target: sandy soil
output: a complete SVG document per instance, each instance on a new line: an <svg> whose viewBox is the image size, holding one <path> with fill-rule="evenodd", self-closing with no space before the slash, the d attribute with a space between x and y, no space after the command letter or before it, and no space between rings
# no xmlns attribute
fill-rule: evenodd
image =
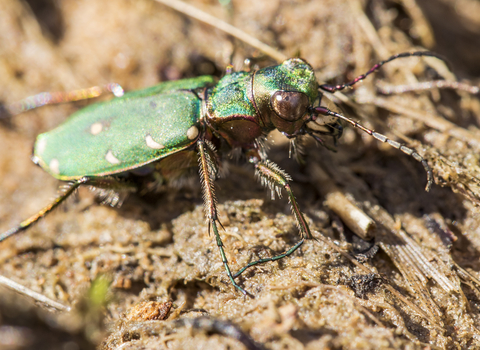
<svg viewBox="0 0 480 350"><path fill-rule="evenodd" d="M273 134L270 158L292 175L294 192L318 241L309 241L291 257L250 269L238 281L252 296L244 297L228 283L213 237L209 236L203 213L201 191L196 177L184 188L167 188L156 194L131 195L120 209L100 206L89 189L80 189L78 195L28 231L0 243L0 274L73 309L69 312L56 311L0 286L0 349L234 349L239 348L298 349L480 349L480 250L479 189L480 105L477 95L441 89L382 96L378 87L455 78L439 60L414 58L396 61L346 94L351 104L340 106L346 114L398 141L404 141L426 158L434 171L435 183L429 193L423 191L427 178L421 165L407 155L347 127L336 154L305 140L303 164L288 158L288 142ZM2 0L0 4L0 103L8 104L43 91L63 91L116 82L129 91L160 82L211 73L220 77L230 62L239 70L248 56L263 67L276 61L218 30L150 0L83 1L36 1ZM318 80L338 84L367 71L376 62L398 52L431 49L448 58L459 81L480 82L480 6L476 0L433 0L369 1L339 0L295 1L268 0L221 2L204 0L190 2L195 6L234 25L290 57L301 55L317 69ZM255 259L277 255L298 241L298 231L286 199L270 201L270 194L255 179L251 165L229 161L229 174L217 181L218 206L227 256L234 270ZM55 194L59 183L29 161L35 135L55 127L87 102L45 107L0 121L0 233L41 209ZM323 202L332 192L344 195L377 223L373 233L380 252L371 255L372 242L361 241L345 224L342 215ZM189 321L201 316L202 322Z"/></svg>

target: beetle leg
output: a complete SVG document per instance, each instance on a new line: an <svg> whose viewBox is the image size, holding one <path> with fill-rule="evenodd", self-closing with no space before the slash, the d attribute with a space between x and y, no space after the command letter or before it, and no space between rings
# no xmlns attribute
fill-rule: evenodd
<svg viewBox="0 0 480 350"><path fill-rule="evenodd" d="M197 146L199 158L199 172L203 191L205 214L207 218L209 227L209 234L210 232L210 227L213 230L223 263L228 276L233 286L245 295L248 293L235 282L228 263L221 238L218 231L217 222L221 225L218 219L216 204L216 199L214 191L215 169L216 169L215 164L206 148L205 140L197 140Z"/></svg>
<svg viewBox="0 0 480 350"><path fill-rule="evenodd" d="M99 200L102 205L108 205L112 207L120 207L123 203L126 197L127 193L137 191L139 186L132 182L125 179L120 179L112 176L101 177L91 178L88 184L95 195L96 199Z"/></svg>
<svg viewBox="0 0 480 350"><path fill-rule="evenodd" d="M291 180L290 176L281 169L274 163L268 160L260 160L256 157L252 157L250 160L255 166L256 174L261 178L263 183L273 188L274 187L278 188L283 187L287 193L291 208L296 220L301 233L302 238L312 238L308 225L303 215L300 210L289 183ZM280 193L279 188L276 192Z"/></svg>
<svg viewBox="0 0 480 350"><path fill-rule="evenodd" d="M38 213L23 221L18 225L0 235L0 242L11 236L27 229L44 217L68 198L78 187L87 183L91 180L87 177L83 177L79 179L72 182L68 183L61 193L48 205L38 212Z"/></svg>
<svg viewBox="0 0 480 350"><path fill-rule="evenodd" d="M96 86L89 88L64 92L45 92L34 95L14 103L2 107L0 111L0 119L4 114L9 115L15 115L46 105L63 103L77 101L86 99L95 98L106 92L111 92L117 97L123 96L124 92L123 88L118 84L114 83L110 83L103 86Z"/></svg>
<svg viewBox="0 0 480 350"><path fill-rule="evenodd" d="M26 230L48 214L62 203L82 185L89 185L100 188L113 190L130 189L134 189L134 184L127 182L120 182L116 179L112 177L93 178L91 177L82 177L82 178L69 182L61 188L60 194L49 204L41 210L38 213L23 221L18 225L5 232L0 235L0 242L1 242L11 236Z"/></svg>
<svg viewBox="0 0 480 350"><path fill-rule="evenodd" d="M254 156L252 156L249 161L255 165L256 174L261 178L262 182L273 190L275 188L280 195L280 187L283 187L287 193L290 204L302 237L300 241L283 253L274 257L261 259L251 262L237 272L234 276L235 278L242 274L248 268L255 265L267 262L279 260L290 255L294 252L304 243L305 239L313 238L308 225L303 215L300 210L289 183L291 180L290 176L283 171L273 162L266 160L258 160L261 158Z"/></svg>

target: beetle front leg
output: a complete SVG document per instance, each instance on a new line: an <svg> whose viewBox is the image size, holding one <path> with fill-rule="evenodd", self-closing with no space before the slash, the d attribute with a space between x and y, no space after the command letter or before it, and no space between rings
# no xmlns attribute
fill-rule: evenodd
<svg viewBox="0 0 480 350"><path fill-rule="evenodd" d="M219 223L216 206L216 200L214 192L214 184L216 167L206 147L205 141L199 140L197 144L199 159L199 170L202 186L204 198L205 215L206 215L209 225L209 234L212 227L221 256L221 258L228 276L233 286L245 295L248 293L236 283L230 269L223 247L223 243L218 231L217 222Z"/></svg>
<svg viewBox="0 0 480 350"><path fill-rule="evenodd" d="M266 258L251 262L237 272L234 276L235 278L242 274L247 269L258 264L279 260L290 255L294 252L304 243L305 239L313 238L308 225L298 206L298 204L291 189L289 182L291 178L273 162L266 160L261 160L258 155L250 156L250 162L255 165L256 174L261 178L263 184L269 187L272 191L276 190L280 197L281 186L287 192L288 198L291 205L292 211L296 219L302 238L298 243L281 254L270 258Z"/></svg>

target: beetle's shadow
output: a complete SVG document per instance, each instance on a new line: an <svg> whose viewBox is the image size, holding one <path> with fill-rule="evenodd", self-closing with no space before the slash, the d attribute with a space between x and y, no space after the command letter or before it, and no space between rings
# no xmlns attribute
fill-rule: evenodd
<svg viewBox="0 0 480 350"><path fill-rule="evenodd" d="M119 214L126 218L143 220L149 224L152 230L156 230L163 224L168 223L172 220L189 211L193 211L197 206L203 206L202 191L198 175L194 174L189 177L184 186L180 187L176 185L165 187L160 193L130 194L123 204L118 210ZM269 195L265 188L261 185L254 175L253 167L247 164L237 163L239 164L228 163L228 170L224 176L216 180L215 185L215 193L218 205L227 201L257 199L269 199ZM272 210L273 206L267 206Z"/></svg>

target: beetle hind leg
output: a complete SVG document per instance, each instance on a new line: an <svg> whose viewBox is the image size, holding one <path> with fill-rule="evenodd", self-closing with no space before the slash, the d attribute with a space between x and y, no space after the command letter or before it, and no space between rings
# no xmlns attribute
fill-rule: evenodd
<svg viewBox="0 0 480 350"><path fill-rule="evenodd" d="M1 234L0 235L0 242L1 242L9 237L26 230L48 214L62 203L71 195L75 192L76 189L82 185L86 184L91 180L87 177L83 177L79 179L69 183L65 186L57 197L49 204L38 212L38 213L23 221L20 224Z"/></svg>
<svg viewBox="0 0 480 350"><path fill-rule="evenodd" d="M91 186L104 191L110 196L109 191L118 192L116 191L128 190L130 191L136 188L134 183L126 181L120 181L114 177L100 177L98 178L85 176L79 179L67 183L59 189L59 193L55 199L50 203L34 215L23 221L21 223L0 235L0 242L1 242L11 236L26 230L43 218L56 208L75 192L81 185ZM113 206L112 204L118 205L121 198L117 196L104 203Z"/></svg>
<svg viewBox="0 0 480 350"><path fill-rule="evenodd" d="M71 102L88 99L95 98L106 92L111 92L117 97L123 96L124 92L123 88L118 84L114 83L110 83L103 86L96 86L82 89L63 92L64 91L56 92L45 92L25 98L25 99L4 106L0 106L0 118L16 115L27 111L33 109L47 105L57 104Z"/></svg>

